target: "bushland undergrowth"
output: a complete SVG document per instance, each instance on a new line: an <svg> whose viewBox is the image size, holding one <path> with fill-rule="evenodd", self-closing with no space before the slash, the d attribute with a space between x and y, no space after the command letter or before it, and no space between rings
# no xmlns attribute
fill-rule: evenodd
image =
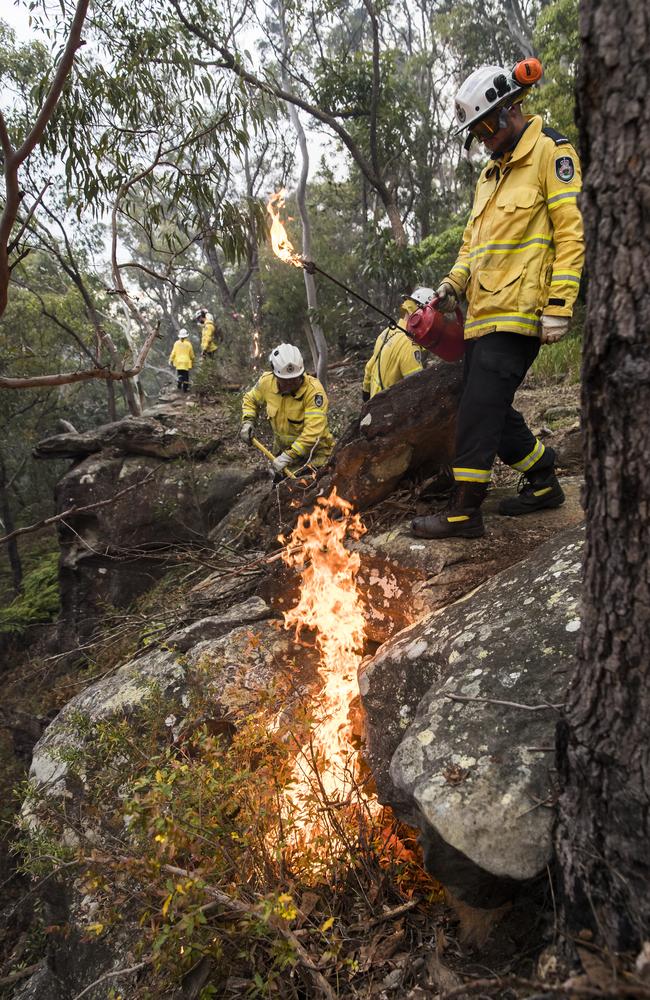
<svg viewBox="0 0 650 1000"><path fill-rule="evenodd" d="M188 671L192 704L179 721L160 700L154 688L142 717L91 723L79 714L70 720L70 741L60 756L83 795L80 800L46 798L31 790L21 848L23 869L36 878L51 877L61 865L78 864L78 894L93 898L92 915L83 919L83 934L91 941L127 928L135 943L134 960L142 965L139 983L118 994L144 1000L165 996L201 967L201 997L255 997L364 996L382 968L375 956L409 952L411 936L421 937L439 916L440 887L424 874L409 831L398 826L388 812L369 810L361 781L347 784L345 801L325 801L316 771L312 774L309 811L320 817L319 829L296 851L296 832L281 805L291 783L297 745L305 741L312 723L308 702L295 696L290 663L275 686L260 695L254 708L221 718L210 691L220 690L219 664L202 664ZM66 933L66 927L49 928L48 934Z"/></svg>

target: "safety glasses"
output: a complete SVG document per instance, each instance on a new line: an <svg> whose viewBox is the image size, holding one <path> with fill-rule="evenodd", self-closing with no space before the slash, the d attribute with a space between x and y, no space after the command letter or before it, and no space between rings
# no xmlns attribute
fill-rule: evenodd
<svg viewBox="0 0 650 1000"><path fill-rule="evenodd" d="M499 110L491 112L481 119L468 127L468 131L475 137L480 140L489 138L497 132L500 128L499 119Z"/></svg>

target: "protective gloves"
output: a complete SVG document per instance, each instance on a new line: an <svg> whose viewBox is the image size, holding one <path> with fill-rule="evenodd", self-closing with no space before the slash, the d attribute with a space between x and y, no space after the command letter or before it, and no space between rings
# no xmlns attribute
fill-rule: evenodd
<svg viewBox="0 0 650 1000"><path fill-rule="evenodd" d="M458 304L458 299L455 291L450 282L443 281L436 291L436 295L439 299L436 308L443 313L449 313L454 312Z"/></svg>
<svg viewBox="0 0 650 1000"><path fill-rule="evenodd" d="M248 446L252 446L253 430L254 430L252 422L246 421L242 423L239 434L240 440Z"/></svg>
<svg viewBox="0 0 650 1000"><path fill-rule="evenodd" d="M558 341L567 333L569 325L569 317L549 315L543 314L541 318L541 344L547 344L554 343Z"/></svg>
<svg viewBox="0 0 650 1000"><path fill-rule="evenodd" d="M272 464L273 471L277 474L282 473L283 470L291 463L292 459L286 452L282 452L277 456Z"/></svg>

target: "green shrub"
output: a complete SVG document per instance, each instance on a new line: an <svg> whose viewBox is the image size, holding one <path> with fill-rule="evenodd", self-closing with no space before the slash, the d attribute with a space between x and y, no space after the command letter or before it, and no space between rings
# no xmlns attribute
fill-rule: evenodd
<svg viewBox="0 0 650 1000"><path fill-rule="evenodd" d="M0 609L0 634L24 635L30 627L52 621L57 617L60 608L58 581L58 552L52 552L42 557L37 567L26 574L23 581L23 593L5 608Z"/></svg>
<svg viewBox="0 0 650 1000"><path fill-rule="evenodd" d="M578 333L573 333L556 343L543 345L538 356L530 370L530 378L535 383L555 382L562 380L570 384L576 384L580 382L582 339Z"/></svg>
<svg viewBox="0 0 650 1000"><path fill-rule="evenodd" d="M455 224L438 234L427 237L419 244L418 248L421 264L421 279L423 283L429 282L435 286L448 274L456 260L461 245L465 222L460 222Z"/></svg>

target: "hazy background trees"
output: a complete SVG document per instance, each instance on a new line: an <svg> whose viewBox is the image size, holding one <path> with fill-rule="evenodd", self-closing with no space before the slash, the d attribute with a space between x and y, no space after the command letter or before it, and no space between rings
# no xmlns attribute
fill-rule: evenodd
<svg viewBox="0 0 650 1000"><path fill-rule="evenodd" d="M557 127L572 134L577 0L551 2L414 0L308 3L238 0L170 0L154 5L96 0L80 31L82 42L41 139L18 169L19 201L16 220L8 236L8 304L0 322L0 412L5 427L0 485L6 531L48 511L55 470L25 460L34 441L66 419L81 429L139 410L170 380L166 357L181 325L197 336L190 317L200 304L211 309L224 336L217 379L235 384L245 382L278 340L296 341L309 355L310 331L318 329L333 359L371 345L383 320L318 276L309 308L302 272L276 260L267 244L265 203L270 194L286 186L288 229L295 246L302 246L296 187L303 163L295 119L305 134L310 163L303 197L314 260L388 312L394 312L404 291L415 282L436 283L453 261L482 157L466 158L452 132L450 105L457 82L480 61L510 64L530 51L542 56L546 82L530 103ZM67 0L53 9L36 3L29 30L19 37L0 19L0 73L7 148L19 148L39 117L81 4ZM12 586L20 586L17 549L11 569Z"/></svg>

